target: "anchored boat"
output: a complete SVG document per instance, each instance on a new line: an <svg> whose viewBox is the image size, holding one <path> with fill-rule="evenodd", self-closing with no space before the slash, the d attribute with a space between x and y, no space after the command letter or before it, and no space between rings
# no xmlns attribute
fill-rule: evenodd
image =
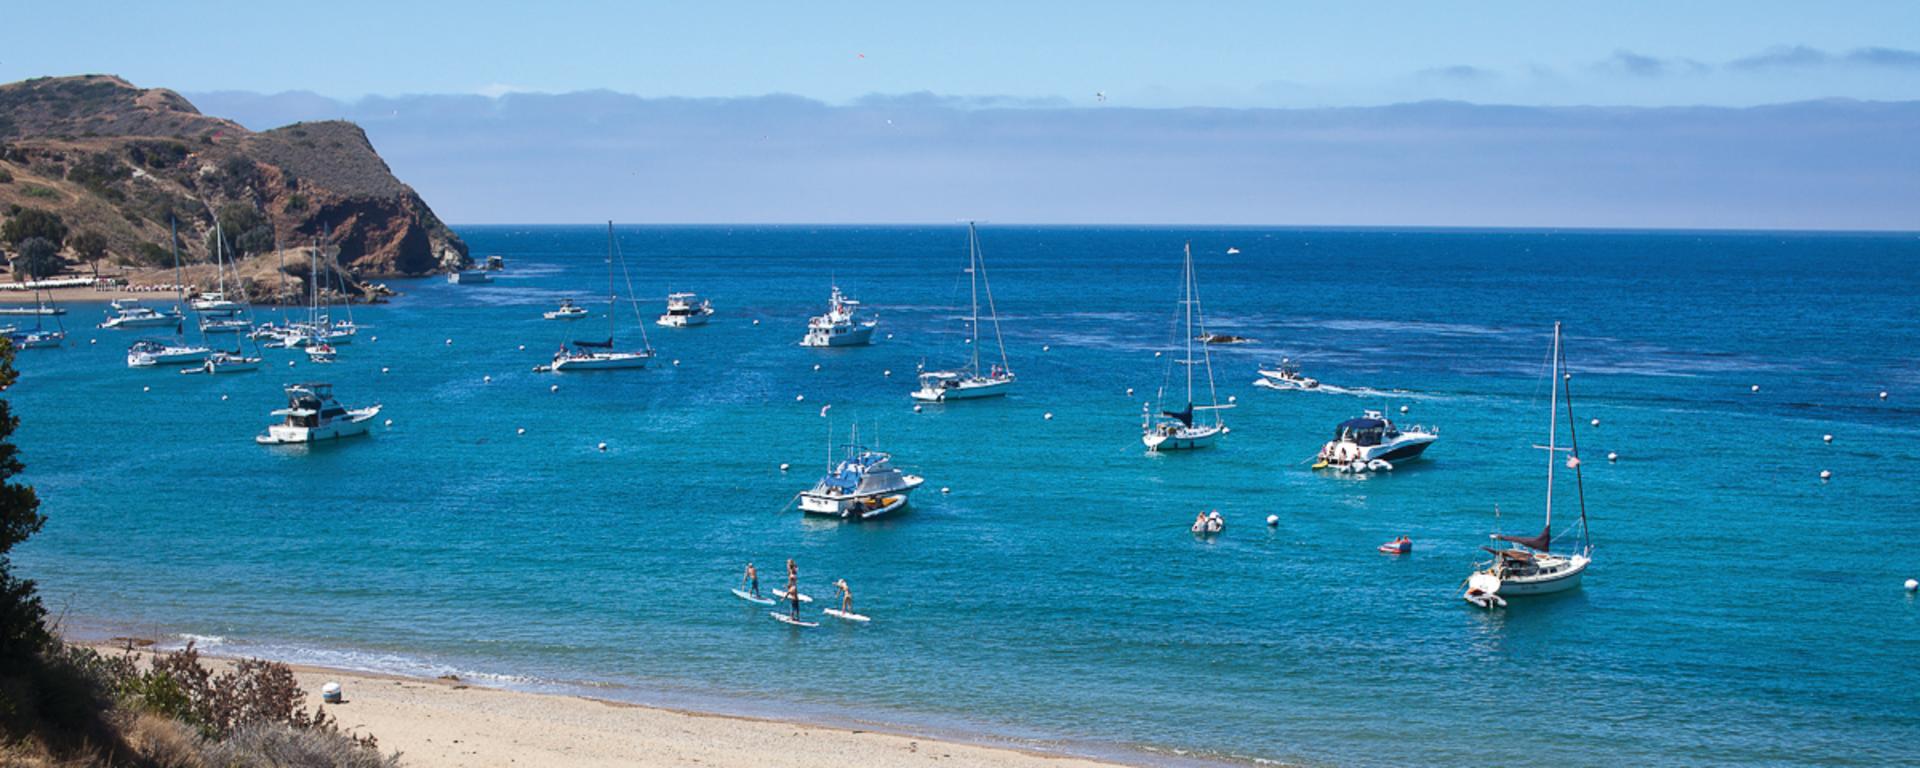
<svg viewBox="0 0 1920 768"><path fill-rule="evenodd" d="M256 437L256 443L266 445L303 444L366 434L369 429L371 420L382 410L380 405L357 409L349 409L341 405L332 394L330 384L324 383L289 384L285 389L289 403L287 407L273 411L272 415L285 418L282 423L270 425L265 432Z"/></svg>
<svg viewBox="0 0 1920 768"><path fill-rule="evenodd" d="M608 251L607 258L609 294L609 335L605 341L589 340L574 340L572 348L563 343L549 365L540 367L534 370L556 372L571 371L633 369L644 368L656 354L646 337L644 325L640 324L643 345L641 350L619 351L614 350L617 325L617 295L614 290L614 263L618 253L612 224L608 221ZM638 304L636 299L633 304L637 325L640 318ZM631 279L628 293L632 294Z"/></svg>
<svg viewBox="0 0 1920 768"><path fill-rule="evenodd" d="M1505 597L1545 594L1576 589L1592 560L1577 439L1577 432L1570 388L1570 374L1562 373L1565 359L1559 322L1554 328L1549 442L1540 448L1548 453L1544 526L1538 535L1520 536L1495 533L1490 538L1513 545L1505 548L1481 547L1493 557L1468 577L1463 599L1483 609L1506 605ZM1553 552L1553 496L1556 466L1561 463L1560 453L1566 453L1565 466L1573 472L1580 513L1575 532L1562 538L1571 539L1574 547L1569 553ZM1564 396L1570 444L1564 447L1557 444L1559 405Z"/></svg>
<svg viewBox="0 0 1920 768"><path fill-rule="evenodd" d="M1008 362L982 254L979 249L975 224L969 221L969 263L967 269L970 281L971 309L966 328L970 356L968 362L957 370L927 371L922 368L918 376L921 387L910 394L914 399L929 402L984 398L1005 395L1016 380ZM992 325L1000 360L983 371L981 367L979 338L980 316L980 295L985 290L989 319Z"/></svg>
<svg viewBox="0 0 1920 768"><path fill-rule="evenodd" d="M1190 242L1184 249L1181 301L1177 302L1184 320L1184 357L1169 360L1165 377L1156 397L1160 409L1157 417L1150 407L1143 414L1143 442L1151 452L1194 449L1210 446L1226 429L1217 412L1233 406L1218 403L1211 366L1210 353L1205 344L1201 344L1199 358L1194 357L1196 333L1206 334L1198 293ZM1181 411L1168 409L1167 390L1174 364L1185 368L1185 397ZM1205 369L1208 405L1195 405L1195 366Z"/></svg>
<svg viewBox="0 0 1920 768"><path fill-rule="evenodd" d="M697 294L689 292L675 292L668 295L666 312L657 318L656 324L663 327L673 327L682 328L707 324L714 311L709 300L700 298Z"/></svg>
<svg viewBox="0 0 1920 768"><path fill-rule="evenodd" d="M891 454L870 449L859 444L856 427L852 439L844 448L843 458L810 489L799 494L799 508L806 514L836 517L847 520L864 520L876 518L899 510L907 504L909 495L925 481L922 477L906 473L893 466Z"/></svg>
<svg viewBox="0 0 1920 768"><path fill-rule="evenodd" d="M807 333L800 342L801 346L814 347L835 347L868 345L879 320L859 316L860 302L845 296L838 286L832 286L827 314L810 318Z"/></svg>
<svg viewBox="0 0 1920 768"><path fill-rule="evenodd" d="M1362 417L1341 422L1336 428L1334 439L1326 443L1320 451L1313 465L1315 469L1332 468L1341 471L1357 472L1391 470L1394 463L1418 458L1437 438L1437 429L1417 425L1402 429L1378 411L1367 410Z"/></svg>

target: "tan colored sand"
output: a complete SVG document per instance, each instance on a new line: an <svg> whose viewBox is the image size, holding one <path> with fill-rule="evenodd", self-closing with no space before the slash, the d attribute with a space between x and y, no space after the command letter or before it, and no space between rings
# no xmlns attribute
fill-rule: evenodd
<svg viewBox="0 0 1920 768"><path fill-rule="evenodd" d="M1001 768L1098 768L1112 763L893 734L792 724L775 721L689 713L567 696L526 693L470 686L453 681L413 679L295 666L295 673L311 704L320 704L320 688L327 682L341 683L346 703L326 707L344 729L377 736L382 751L401 751L403 764L417 768L511 766L698 766L704 768L862 768L878 766L975 766ZM103 652L120 653L118 648L100 647Z"/></svg>

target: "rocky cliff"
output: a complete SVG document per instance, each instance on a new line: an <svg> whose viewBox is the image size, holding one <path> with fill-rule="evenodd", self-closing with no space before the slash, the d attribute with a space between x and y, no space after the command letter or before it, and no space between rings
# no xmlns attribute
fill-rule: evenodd
<svg viewBox="0 0 1920 768"><path fill-rule="evenodd" d="M34 210L55 213L67 232L65 256L79 262L104 249L106 259L134 266L167 267L168 220L178 220L184 261L209 261L215 223L219 220L229 249L255 259L271 253L275 242L291 246L321 243L354 275L364 277L421 275L467 261L467 246L443 224L417 193L394 176L358 126L344 122L302 123L257 133L228 120L204 115L179 94L163 89L141 89L111 75L40 78L0 86L0 221ZM92 249L74 240L82 233L94 233Z"/></svg>

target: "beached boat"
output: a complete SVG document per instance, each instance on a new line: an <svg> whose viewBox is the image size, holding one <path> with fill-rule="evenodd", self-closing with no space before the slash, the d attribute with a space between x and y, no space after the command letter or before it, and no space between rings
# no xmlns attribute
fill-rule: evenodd
<svg viewBox="0 0 1920 768"><path fill-rule="evenodd" d="M283 423L270 425L265 432L256 437L256 442L265 445L302 444L367 434L372 419L382 410L380 405L357 409L349 409L341 405L332 394L330 383L305 383L286 386L285 390L289 403L287 407L273 411L271 415L283 418Z"/></svg>
<svg viewBox="0 0 1920 768"><path fill-rule="evenodd" d="M574 371L634 369L644 368L656 354L646 337L644 324L639 324L639 311L637 299L631 301L642 336L642 349L618 352L614 349L617 327L618 301L614 286L614 267L616 256L620 257L624 269L624 260L617 248L612 222L607 225L608 247L607 259L608 271L608 300L609 334L606 340L575 340L571 347L563 343L550 364L534 370L555 372ZM630 297L632 292L629 279Z"/></svg>
<svg viewBox="0 0 1920 768"><path fill-rule="evenodd" d="M1480 607L1504 606L1506 597L1534 595L1565 591L1578 587L1592 559L1578 449L1576 421L1573 409L1569 375L1563 375L1565 357L1561 342L1561 325L1555 322L1552 355L1549 440L1545 446L1535 446L1548 452L1544 524L1539 534L1530 536L1515 536L1494 532L1490 538L1511 544L1505 548L1481 547L1493 557L1469 576L1463 599ZM1565 466L1574 472L1576 496L1581 510L1575 530L1561 538L1572 540L1572 552L1554 552L1553 511L1555 471L1565 453ZM1557 442L1560 401L1565 398L1569 445L1562 447Z"/></svg>
<svg viewBox="0 0 1920 768"><path fill-rule="evenodd" d="M1261 378L1255 384L1273 389L1312 390L1321 386L1318 380L1301 374L1298 364L1284 357L1278 364L1260 367L1258 371Z"/></svg>
<svg viewBox="0 0 1920 768"><path fill-rule="evenodd" d="M168 327L180 327L183 322L183 315L175 308L163 313L143 306L139 299L116 299L110 303L115 313L98 327L105 329L122 329Z"/></svg>
<svg viewBox="0 0 1920 768"><path fill-rule="evenodd" d="M975 224L968 222L969 262L966 271L970 280L971 308L966 327L969 361L956 370L926 371L923 366L918 374L920 388L910 394L915 400L933 402L981 398L1005 395L1016 381L1008 363L995 307L982 256L979 249ZM979 337L980 321L980 294L985 291L989 316L995 337L1000 360L996 365L992 363L983 371L981 366Z"/></svg>
<svg viewBox="0 0 1920 768"><path fill-rule="evenodd" d="M689 292L676 292L668 294L666 312L657 318L656 323L664 327L688 327L705 325L714 313L710 301L700 298L697 294Z"/></svg>
<svg viewBox="0 0 1920 768"><path fill-rule="evenodd" d="M1170 355L1165 376L1154 401L1159 407L1157 418L1152 407L1147 407L1143 416L1143 442L1150 451L1183 450L1209 447L1226 429L1217 412L1233 406L1219 404L1211 367L1210 352L1205 344L1200 345L1198 358L1194 356L1196 333L1205 334L1204 318L1197 291L1197 283L1190 244L1184 249L1181 299L1178 303L1184 324L1184 356L1176 359ZM1183 406L1180 410L1170 410L1167 391L1175 364L1183 367L1185 382ZM1195 405L1195 366L1205 370L1208 400L1206 405Z"/></svg>
<svg viewBox="0 0 1920 768"><path fill-rule="evenodd" d="M574 320L590 316L590 311L577 305L570 299L564 299L556 309L542 313L543 318L549 320Z"/></svg>
<svg viewBox="0 0 1920 768"><path fill-rule="evenodd" d="M848 520L868 520L895 512L907 505L909 495L925 481L922 477L906 473L892 466L892 455L859 445L856 428L852 440L844 446L844 457L811 488L799 495L799 507L805 514L836 517Z"/></svg>
<svg viewBox="0 0 1920 768"><path fill-rule="evenodd" d="M1437 438L1438 429L1416 425L1405 428L1399 427L1378 411L1367 410L1362 417L1344 421L1337 425L1334 439L1323 445L1313 465L1315 469L1330 468L1354 472L1391 470L1394 463L1419 458Z"/></svg>
<svg viewBox="0 0 1920 768"><path fill-rule="evenodd" d="M840 347L869 345L879 320L859 316L860 302L845 296L838 286L832 286L828 310L825 314L810 318L807 332L799 344L808 347Z"/></svg>

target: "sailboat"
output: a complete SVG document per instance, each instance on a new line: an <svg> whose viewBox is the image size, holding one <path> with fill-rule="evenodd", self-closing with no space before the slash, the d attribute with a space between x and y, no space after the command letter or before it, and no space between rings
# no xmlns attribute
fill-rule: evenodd
<svg viewBox="0 0 1920 768"><path fill-rule="evenodd" d="M203 331L206 327L208 317L224 318L236 315L246 308L245 304L229 299L226 294L226 272L224 255L225 245L223 229L216 216L214 257L218 290L211 292L200 292L187 305L197 313L203 316L202 323Z"/></svg>
<svg viewBox="0 0 1920 768"><path fill-rule="evenodd" d="M638 322L642 337L642 349L637 351L614 351L617 322L617 296L614 285L614 266L616 247L612 222L608 221L608 233L609 335L605 341L574 340L572 349L563 344L550 365L534 369L557 372L568 371L629 369L644 368L656 354L646 337L644 322ZM636 319L640 319L637 300L633 300ZM629 275L629 295L633 294ZM620 264L625 271L624 258Z"/></svg>
<svg viewBox="0 0 1920 768"><path fill-rule="evenodd" d="M202 362L212 352L208 347L188 343L180 326L176 324L176 336L174 340L148 339L139 340L130 345L126 358L128 367L151 367L163 364ZM174 222L170 219L170 237L173 247L173 256L176 275L176 291L178 299L184 303L184 288L181 283L177 233Z"/></svg>
<svg viewBox="0 0 1920 768"><path fill-rule="evenodd" d="M1016 379L1007 362L1006 355L983 258L978 247L977 232L973 222L969 222L969 265L967 269L971 291L971 311L967 328L970 357L967 365L958 370L934 371L921 370L919 374L920 388L910 394L914 399L931 402L981 398L1005 395ZM979 335L979 298L984 288L1001 361L983 373L981 369Z"/></svg>
<svg viewBox="0 0 1920 768"><path fill-rule="evenodd" d="M1206 333L1198 293L1190 243L1185 247L1183 265L1183 294L1179 303L1184 320L1185 357L1169 362L1167 378L1171 377L1171 365L1178 364L1185 368L1185 397L1182 410L1168 410L1166 379L1155 397L1160 412L1157 418L1149 408L1144 415L1142 440L1150 452L1208 447L1227 430L1216 412L1233 406L1219 404L1211 367L1210 352L1204 342L1200 347L1200 358L1193 358L1197 324L1199 333ZM1208 401L1206 405L1195 405L1195 365L1203 366L1206 374ZM1197 418L1197 411L1211 415L1210 421Z"/></svg>
<svg viewBox="0 0 1920 768"><path fill-rule="evenodd" d="M40 297L38 289L36 289L35 325L32 330L10 329L6 334L17 349L52 348L63 346L66 336L63 324L58 317L65 311L51 305L51 293L44 301ZM46 316L53 316L57 329L45 329L43 323Z"/></svg>
<svg viewBox="0 0 1920 768"><path fill-rule="evenodd" d="M1505 548L1481 547L1494 558L1482 564L1468 579L1463 599L1481 607L1505 606L1505 597L1554 593L1577 588L1591 561L1592 546L1589 537L1570 386L1571 375L1563 373L1565 358L1561 342L1561 325L1556 321L1554 328L1550 406L1549 439L1546 446L1533 446L1547 451L1546 520L1540 533L1533 536L1517 536L1494 533L1492 539L1513 545ZM1565 465L1574 472L1577 498L1581 507L1576 537L1571 537L1578 546L1569 553L1553 553L1553 495L1556 469L1562 452L1566 454ZM1558 446L1557 437L1560 400L1565 396L1569 446Z"/></svg>

